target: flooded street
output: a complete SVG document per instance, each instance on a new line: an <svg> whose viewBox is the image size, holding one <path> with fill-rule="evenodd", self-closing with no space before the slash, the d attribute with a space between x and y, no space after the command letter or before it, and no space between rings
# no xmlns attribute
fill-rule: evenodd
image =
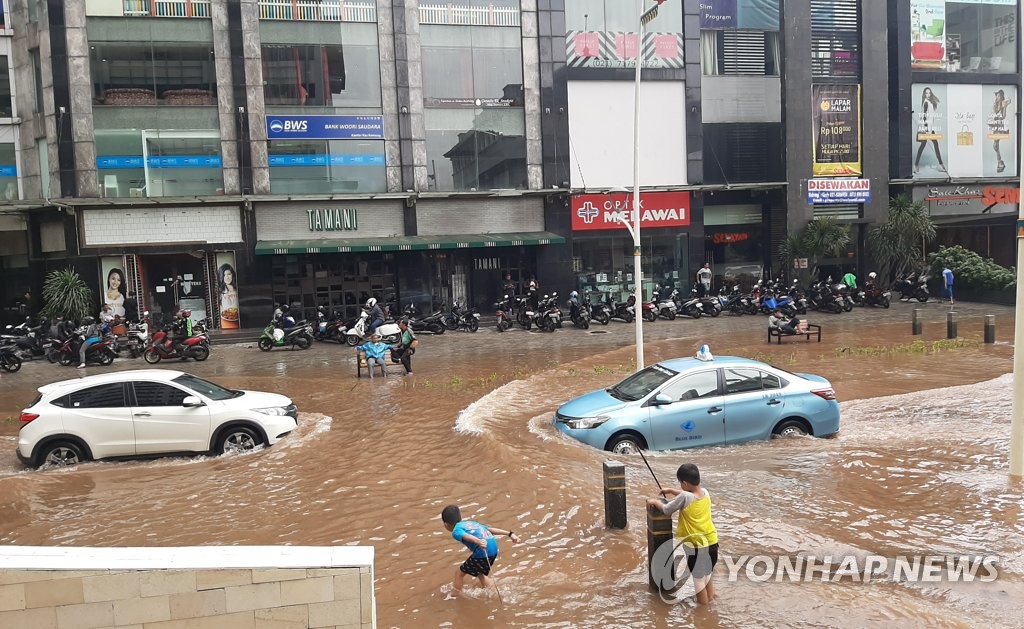
<svg viewBox="0 0 1024 629"><path fill-rule="evenodd" d="M744 579L728 584L723 563L716 573L718 598L709 608L665 604L647 588L645 500L658 490L639 457L626 457L629 529L615 532L604 529L601 463L611 456L559 436L549 424L555 407L574 396L615 383L631 371L633 326L615 322L586 332L566 327L552 335L514 331L422 335L412 377L356 380L351 348L320 344L305 352L217 346L207 363L164 363L233 387L279 392L293 397L301 412L299 429L272 448L246 455L87 464L68 470L25 471L14 455L19 412L44 382L76 377L82 372L37 361L0 380L0 540L4 544L135 546L227 544L374 545L379 626L666 626L693 623L703 626L1017 626L1024 611L1024 487L1007 479L1011 404L1012 308L967 304L959 306L961 347L945 345L945 306L926 303L923 344L911 346L910 305L897 303L889 310L859 310L839 316L811 314L824 328L822 344L794 339L767 346L764 316L645 323L647 361L692 354L704 342L718 355L737 354L830 378L842 403L841 433L836 439L804 438L648 455L656 475L668 487L680 462L696 462L710 492L723 555L961 554L999 555L999 579L991 583L757 583ZM517 532L525 541L517 546L504 539L495 572L503 601L479 593L453 601L448 583L466 551L441 526L439 512L448 503L460 504L464 516ZM998 344L982 345L983 314L996 314ZM122 360L114 368L145 368L145 362Z"/></svg>

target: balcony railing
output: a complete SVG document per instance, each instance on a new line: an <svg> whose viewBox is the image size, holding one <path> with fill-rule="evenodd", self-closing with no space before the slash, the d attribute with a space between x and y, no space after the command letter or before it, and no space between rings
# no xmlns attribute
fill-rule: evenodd
<svg viewBox="0 0 1024 629"><path fill-rule="evenodd" d="M486 7L445 4L434 5L426 4L421 4L419 8L420 24L461 25L487 26L520 27L520 12L518 8L510 7L497 7L490 5Z"/></svg>
<svg viewBox="0 0 1024 629"><path fill-rule="evenodd" d="M260 18L267 20L315 21L338 22L365 22L376 23L376 3L367 1L355 2L348 2L344 0L260 0Z"/></svg>
<svg viewBox="0 0 1024 629"><path fill-rule="evenodd" d="M124 0L124 16L144 17L211 18L210 6L211 0Z"/></svg>

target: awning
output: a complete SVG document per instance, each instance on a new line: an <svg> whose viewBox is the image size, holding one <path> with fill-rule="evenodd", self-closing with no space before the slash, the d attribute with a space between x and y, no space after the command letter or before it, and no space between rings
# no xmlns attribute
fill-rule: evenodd
<svg viewBox="0 0 1024 629"><path fill-rule="evenodd" d="M368 238L348 238L309 240L258 241L255 248L255 255L264 255L371 252L434 250L480 248L533 245L564 244L566 238L549 232L528 232L520 233L447 235L437 236L415 236Z"/></svg>

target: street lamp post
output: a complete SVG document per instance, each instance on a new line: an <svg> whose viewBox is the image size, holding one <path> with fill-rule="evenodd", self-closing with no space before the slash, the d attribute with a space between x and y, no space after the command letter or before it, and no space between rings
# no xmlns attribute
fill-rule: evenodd
<svg viewBox="0 0 1024 629"><path fill-rule="evenodd" d="M1019 478L1024 475L1024 314L1021 309L1024 304L1024 203L1018 203L1017 235L1017 276L1015 308L1013 378L1013 396L1009 461L1010 475ZM1024 65L1024 48L1019 47L1019 62ZM1020 148L1024 149L1024 135L1018 130Z"/></svg>

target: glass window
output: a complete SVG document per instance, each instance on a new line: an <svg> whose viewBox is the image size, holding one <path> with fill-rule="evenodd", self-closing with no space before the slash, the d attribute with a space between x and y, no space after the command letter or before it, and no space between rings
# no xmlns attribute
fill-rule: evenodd
<svg viewBox="0 0 1024 629"><path fill-rule="evenodd" d="M652 365L630 376L608 390L609 394L618 399L625 401L635 401L644 398L678 373L670 369L657 365Z"/></svg>
<svg viewBox="0 0 1024 629"><path fill-rule="evenodd" d="M299 141L273 140L268 142L271 186L273 194L306 193L338 193L381 192L386 190L386 179L384 142L371 140L309 140Z"/></svg>
<svg viewBox="0 0 1024 629"><path fill-rule="evenodd" d="M515 28L440 26L422 26L422 48L421 46L424 91L427 107L442 106L453 103L437 100L446 99L479 99L503 99L514 101L516 106L522 107L521 87L523 82L520 30ZM508 95L509 87L518 88Z"/></svg>
<svg viewBox="0 0 1024 629"><path fill-rule="evenodd" d="M182 390L163 383L149 382L134 382L133 384L135 395L135 405L139 407L162 406L181 406L182 402L189 394Z"/></svg>
<svg viewBox="0 0 1024 629"><path fill-rule="evenodd" d="M3 196L3 199L9 201L19 199L18 186L18 175L16 161L15 145L12 143L4 143L0 145L0 192Z"/></svg>
<svg viewBox="0 0 1024 629"><path fill-rule="evenodd" d="M13 117L12 99L9 64L8 56L4 55L0 57L0 117Z"/></svg>
<svg viewBox="0 0 1024 629"><path fill-rule="evenodd" d="M525 123L523 110L519 108L491 109L470 107L462 109L428 109L425 113L428 174L431 190L456 190L514 188L522 189L528 187L526 163Z"/></svg>
<svg viewBox="0 0 1024 629"><path fill-rule="evenodd" d="M33 48L29 52L32 65L33 79L33 85L35 97L33 112L37 113L41 113L43 109L42 74L41 69L40 52L38 48ZM29 6L33 6L32 2Z"/></svg>
<svg viewBox="0 0 1024 629"><path fill-rule="evenodd" d="M69 394L69 407L74 408L119 408L125 406L124 389L122 383L114 383L89 388Z"/></svg>
<svg viewBox="0 0 1024 629"><path fill-rule="evenodd" d="M953 72L986 73L1015 73L1017 66L1017 6L980 3L966 3L946 2L945 9L946 71Z"/></svg>
<svg viewBox="0 0 1024 629"><path fill-rule="evenodd" d="M766 372L761 372L761 382L763 390L780 389L785 385L785 382L777 376Z"/></svg>
<svg viewBox="0 0 1024 629"><path fill-rule="evenodd" d="M812 77L858 77L860 73L860 35L859 0L811 0L811 50Z"/></svg>
<svg viewBox="0 0 1024 629"><path fill-rule="evenodd" d="M222 193L223 185L221 166L219 130L167 131L149 129L139 130L99 130L95 131L97 156L97 169L102 195L106 197L146 197L212 195Z"/></svg>
<svg viewBox="0 0 1024 629"><path fill-rule="evenodd" d="M702 30L701 35L701 49L703 74L708 76L717 75L779 75L780 69L779 33L773 31L720 30Z"/></svg>
<svg viewBox="0 0 1024 629"><path fill-rule="evenodd" d="M566 30L637 32L639 27L639 16L636 3L629 0L566 0L565 5ZM660 5L657 18L646 28L652 31L678 32L682 30L682 2L669 1Z"/></svg>
<svg viewBox="0 0 1024 629"><path fill-rule="evenodd" d="M175 106L216 105L216 81L213 48L205 43L147 42L92 42L90 50L94 97L98 105L132 106L161 104Z"/></svg>
<svg viewBox="0 0 1024 629"><path fill-rule="evenodd" d="M172 380L176 383L192 390L212 400L219 401L241 396L242 392L231 390L216 384L189 374L184 374Z"/></svg>
<svg viewBox="0 0 1024 629"><path fill-rule="evenodd" d="M688 375L666 386L661 392L669 397L674 401L681 401L704 398L718 395L718 377L717 370L710 370Z"/></svg>
<svg viewBox="0 0 1024 629"><path fill-rule="evenodd" d="M727 184L739 182L773 182L785 180L781 124L771 123L732 123L728 124L707 124L703 125L704 157L704 182L708 184Z"/></svg>
<svg viewBox="0 0 1024 629"><path fill-rule="evenodd" d="M376 45L313 45L267 44L262 47L264 94L266 105L346 107L379 107L381 100L379 61Z"/></svg>
<svg viewBox="0 0 1024 629"><path fill-rule="evenodd" d="M736 394L762 390L762 372L755 369L748 369L724 368L725 384L725 390L726 394Z"/></svg>

